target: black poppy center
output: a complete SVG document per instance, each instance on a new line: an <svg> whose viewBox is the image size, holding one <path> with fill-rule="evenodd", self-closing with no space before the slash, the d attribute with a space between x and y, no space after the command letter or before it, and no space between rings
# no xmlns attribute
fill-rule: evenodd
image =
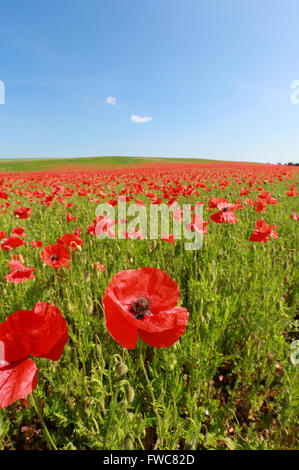
<svg viewBox="0 0 299 470"><path fill-rule="evenodd" d="M138 320L143 320L145 315L150 316L152 315L149 311L151 304L152 306L152 301L149 299L145 297L140 297L136 300L134 302L133 300L131 305L130 312L134 314L134 318Z"/></svg>
<svg viewBox="0 0 299 470"><path fill-rule="evenodd" d="M223 208L223 212L225 212L229 210L227 209L229 208L225 207Z"/></svg>
<svg viewBox="0 0 299 470"><path fill-rule="evenodd" d="M58 255L52 255L51 254L50 259L52 262L56 261L60 260L59 259Z"/></svg>

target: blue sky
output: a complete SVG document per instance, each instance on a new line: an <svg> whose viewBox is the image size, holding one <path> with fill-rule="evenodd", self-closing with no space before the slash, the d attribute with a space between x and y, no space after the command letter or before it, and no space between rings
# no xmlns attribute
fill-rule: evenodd
<svg viewBox="0 0 299 470"><path fill-rule="evenodd" d="M0 3L0 80L5 86L5 103L0 105L0 157L65 157L106 155L173 156L197 156L224 160L277 162L298 161L299 145L299 104L291 104L291 93L295 93L295 102L299 101L299 82L292 91L291 83L299 79L299 0L36 0L12 0Z"/></svg>

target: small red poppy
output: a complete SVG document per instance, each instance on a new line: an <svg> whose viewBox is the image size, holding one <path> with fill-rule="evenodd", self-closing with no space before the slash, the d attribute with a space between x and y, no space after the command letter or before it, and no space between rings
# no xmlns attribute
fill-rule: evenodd
<svg viewBox="0 0 299 470"><path fill-rule="evenodd" d="M96 269L97 271L101 270L99 271L104 272L106 268L105 268L104 264L103 264L99 262L98 262L94 264L94 269Z"/></svg>
<svg viewBox="0 0 299 470"><path fill-rule="evenodd" d="M24 399L34 390L37 384L37 365L27 356L41 357L57 361L61 356L65 345L68 339L68 330L66 321L57 307L46 302L38 302L31 311L20 310L9 316L6 321L0 324L0 345L3 345L4 358L0 357L0 409L4 408L12 404L19 399Z"/></svg>
<svg viewBox="0 0 299 470"><path fill-rule="evenodd" d="M33 240L30 242L31 248L41 248L43 245L42 241L38 240Z"/></svg>
<svg viewBox="0 0 299 470"><path fill-rule="evenodd" d="M14 210L14 214L17 218L22 219L26 219L30 217L32 213L32 209L30 207L28 208L21 206Z"/></svg>
<svg viewBox="0 0 299 470"><path fill-rule="evenodd" d="M68 223L77 219L77 217L72 217L71 213L69 212L67 212L67 217L66 215L67 221Z"/></svg>
<svg viewBox="0 0 299 470"><path fill-rule="evenodd" d="M70 247L72 251L76 251L78 246L82 247L83 245L83 241L79 236L72 233L66 233L66 234L56 240L58 245L59 244L65 245L69 247Z"/></svg>
<svg viewBox="0 0 299 470"><path fill-rule="evenodd" d="M234 204L223 202L217 203L217 207L220 211L211 215L210 219L217 223L225 223L234 224L238 222L238 220L235 215L233 211L237 208Z"/></svg>
<svg viewBox="0 0 299 470"><path fill-rule="evenodd" d="M146 267L135 270L125 270L116 274L110 282L104 294L103 301L106 326L111 336L124 347L132 350L135 346L139 335L144 342L155 347L168 347L175 343L184 332L189 318L189 313L185 308L176 306L179 300L179 287L171 277L159 269L150 267Z"/></svg>
<svg viewBox="0 0 299 470"><path fill-rule="evenodd" d="M277 225L269 225L262 219L260 219L256 221L255 228L254 232L251 235L249 239L251 241L263 242L263 243L268 241L271 237L275 239L279 238L279 234L272 229L277 228Z"/></svg>
<svg viewBox="0 0 299 470"><path fill-rule="evenodd" d="M25 244L25 241L19 238L18 236L14 235L13 236L3 239L2 243L1 241L1 246L2 250L10 250L14 248L18 247Z"/></svg>
<svg viewBox="0 0 299 470"><path fill-rule="evenodd" d="M24 229L20 227L16 227L12 229L11 234L16 235L20 237L24 237L27 236L27 235Z"/></svg>
<svg viewBox="0 0 299 470"><path fill-rule="evenodd" d="M34 274L35 268L27 267L20 261L15 259L9 263L9 267L11 271L5 277L6 280L13 283L20 283L24 282L28 279L32 279L35 277Z"/></svg>
<svg viewBox="0 0 299 470"><path fill-rule="evenodd" d="M42 260L47 264L53 267L53 268L57 268L65 266L69 268L69 263L71 259L70 253L68 249L65 245L59 244L52 244L45 247L40 254Z"/></svg>

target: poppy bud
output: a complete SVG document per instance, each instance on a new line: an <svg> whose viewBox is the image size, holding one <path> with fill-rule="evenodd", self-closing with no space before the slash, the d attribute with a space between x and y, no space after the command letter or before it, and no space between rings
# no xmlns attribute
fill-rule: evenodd
<svg viewBox="0 0 299 470"><path fill-rule="evenodd" d="M127 435L124 440L123 446L124 450L133 450L134 448L134 443L131 438L130 435Z"/></svg>
<svg viewBox="0 0 299 470"><path fill-rule="evenodd" d="M117 364L116 369L116 371L119 376L125 375L127 373L128 369L126 365L123 361L121 361Z"/></svg>
<svg viewBox="0 0 299 470"><path fill-rule="evenodd" d="M176 357L172 357L169 362L169 370L172 371L174 370L177 364L177 362Z"/></svg>
<svg viewBox="0 0 299 470"><path fill-rule="evenodd" d="M133 387L129 385L128 384L125 390L126 398L128 403L131 404L134 400L135 396L135 392Z"/></svg>

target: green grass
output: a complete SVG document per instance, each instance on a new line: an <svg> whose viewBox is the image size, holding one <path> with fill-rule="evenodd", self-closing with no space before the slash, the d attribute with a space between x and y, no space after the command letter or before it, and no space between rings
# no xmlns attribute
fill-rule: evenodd
<svg viewBox="0 0 299 470"><path fill-rule="evenodd" d="M34 159L22 159L0 160L0 172L24 172L41 171L58 169L61 167L76 167L85 166L92 169L97 168L101 168L109 166L118 167L130 167L136 165L143 165L141 166L157 164L174 163L178 162L183 163L200 163L200 164L217 162L217 160L190 158L165 158L137 157L109 156L105 157L68 158Z"/></svg>
<svg viewBox="0 0 299 470"><path fill-rule="evenodd" d="M93 221L96 204L88 203L85 197L74 196L75 208L70 211L79 218L68 225L65 218L66 209L56 201L48 208L37 203L31 204L33 211L31 218L20 222L10 215L0 215L1 229L8 231L16 225L25 228L29 239L41 239L45 245L56 242L56 238L78 227L82 227L83 249L72 254L71 269L54 270L42 263L38 250L33 250L27 245L10 252L0 252L0 318L3 322L7 316L19 309L31 309L38 300L57 304L68 322L70 338L59 363L37 358L39 377L36 393L48 430L59 449L152 449L157 445L158 423L152 404L152 398L139 362L138 349L130 351L124 349L111 338L105 327L102 298L109 281L120 270L145 266L159 267L174 278L180 287L180 304L190 311L190 320L185 333L175 345L166 349L155 349L143 344L144 361L153 389L161 422L163 442L158 443L159 449L296 449L296 413L298 409L298 393L295 368L290 361L290 344L296 337L295 267L297 222L289 218L295 207L295 198L286 197L284 181L264 187L275 197L281 193L278 206L270 205L263 216L268 223L277 224L280 237L265 244L248 242L255 220L261 217L248 206L237 214L239 222L233 226L211 224L200 251L185 251L181 240L174 245L160 241L102 240L86 235L85 227ZM48 445L42 430L41 423L29 401L29 406L25 407L19 402L0 412L0 449L47 449ZM18 285L9 284L3 279L8 270L8 262L14 253L23 253L27 265L36 267L36 279ZM100 273L92 268L98 260L106 266L106 272ZM179 199L179 203L194 202L194 197ZM28 206L27 197L17 196L24 206ZM216 188L212 194L223 196L223 192ZM226 188L225 195L234 190L231 186ZM208 220L210 212L204 211L204 219Z"/></svg>

